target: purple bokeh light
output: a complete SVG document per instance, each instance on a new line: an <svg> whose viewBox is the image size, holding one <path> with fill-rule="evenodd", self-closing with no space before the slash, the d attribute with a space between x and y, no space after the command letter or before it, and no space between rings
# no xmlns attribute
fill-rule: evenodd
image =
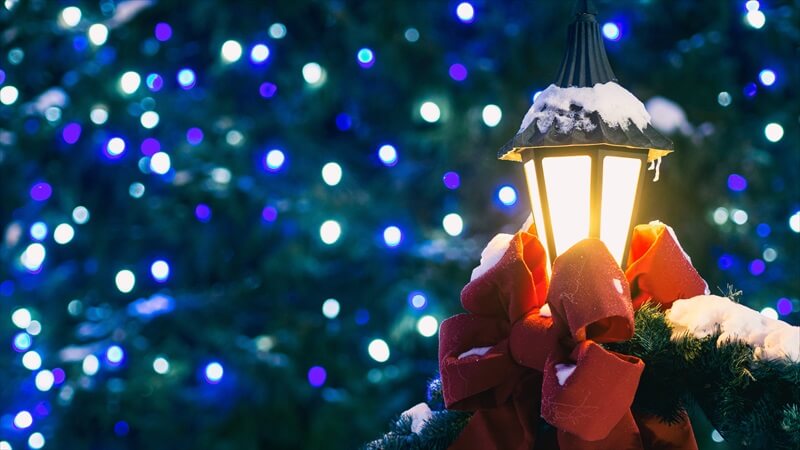
<svg viewBox="0 0 800 450"><path fill-rule="evenodd" d="M64 370L60 368L56 368L52 370L52 371L54 379L54 383L55 385L59 385L65 381L66 379L66 375Z"/></svg>
<svg viewBox="0 0 800 450"><path fill-rule="evenodd" d="M756 259L751 262L749 266L749 270L752 275L757 276L761 275L766 269L766 265L764 261L760 259Z"/></svg>
<svg viewBox="0 0 800 450"><path fill-rule="evenodd" d="M154 34L156 39L162 42L168 41L172 36L172 29L170 25L166 23L162 22L156 25L154 30Z"/></svg>
<svg viewBox="0 0 800 450"><path fill-rule="evenodd" d="M157 139L153 138L147 138L142 141L141 146L141 150L142 154L146 156L150 156L160 151L161 149L161 144Z"/></svg>
<svg viewBox="0 0 800 450"><path fill-rule="evenodd" d="M727 182L729 190L736 192L740 192L746 190L747 186L747 180L742 176L738 174L731 174L728 178Z"/></svg>
<svg viewBox="0 0 800 450"><path fill-rule="evenodd" d="M204 135L203 131L199 128L193 127L188 130L186 134L186 138L188 143L192 145L198 145L203 141Z"/></svg>
<svg viewBox="0 0 800 450"><path fill-rule="evenodd" d="M445 186L449 189L453 190L457 189L460 185L460 176L455 172L446 172L443 178L443 182Z"/></svg>
<svg viewBox="0 0 800 450"><path fill-rule="evenodd" d="M320 387L325 383L327 376L326 370L320 366L313 366L308 372L308 380L310 385L314 387Z"/></svg>
<svg viewBox="0 0 800 450"><path fill-rule="evenodd" d="M68 144L72 144L76 143L79 139L81 135L82 130L80 124L72 122L68 124L63 128L62 133L62 137L64 141Z"/></svg>
<svg viewBox="0 0 800 450"><path fill-rule="evenodd" d="M466 67L460 63L456 63L451 65L449 69L449 74L452 79L456 81L462 81L466 79L468 75L468 71Z"/></svg>
<svg viewBox="0 0 800 450"><path fill-rule="evenodd" d="M277 91L277 86L274 84L269 82L265 82L260 85L259 89L259 93L262 97L266 98L270 98L274 96Z"/></svg>
<svg viewBox="0 0 800 450"><path fill-rule="evenodd" d="M210 221L212 213L211 209L208 205L200 203L196 206L195 211L195 215L197 219L201 222L206 223Z"/></svg>
<svg viewBox="0 0 800 450"><path fill-rule="evenodd" d="M787 315L792 313L793 309L792 303L789 299L784 297L785 298L780 298L777 302L777 310L779 314L783 315Z"/></svg>
<svg viewBox="0 0 800 450"><path fill-rule="evenodd" d="M146 78L146 84L149 89L153 92L157 92L163 88L164 80L160 75L155 73L150 73Z"/></svg>
<svg viewBox="0 0 800 450"><path fill-rule="evenodd" d="M745 96L750 98L754 97L757 93L758 88L756 84L751 82L752 83L748 83L743 89L743 92Z"/></svg>
<svg viewBox="0 0 800 450"><path fill-rule="evenodd" d="M262 219L267 222L274 222L277 218L278 212L276 208L272 206L267 206L263 208L262 213Z"/></svg>
<svg viewBox="0 0 800 450"><path fill-rule="evenodd" d="M30 192L30 196L33 200L41 202L45 201L51 197L52 193L52 189L51 185L46 182L38 182L31 187Z"/></svg>

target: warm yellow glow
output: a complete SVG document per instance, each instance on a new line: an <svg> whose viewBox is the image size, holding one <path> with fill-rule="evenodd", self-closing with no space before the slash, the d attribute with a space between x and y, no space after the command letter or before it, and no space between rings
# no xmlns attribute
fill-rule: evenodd
<svg viewBox="0 0 800 450"><path fill-rule="evenodd" d="M606 156L603 165L600 238L620 265L623 258L631 221L642 162L639 159L613 156Z"/></svg>
<svg viewBox="0 0 800 450"><path fill-rule="evenodd" d="M534 161L530 160L524 164L524 169L529 190L529 194L532 207L533 217L537 235L544 248L549 262L550 259L547 236L545 230L543 210L541 205L537 174L535 168Z"/></svg>
<svg viewBox="0 0 800 450"><path fill-rule="evenodd" d="M545 186L556 253L561 254L581 240L589 237L590 225L590 204L591 158L587 156L565 156L542 158L542 167L545 180Z"/></svg>

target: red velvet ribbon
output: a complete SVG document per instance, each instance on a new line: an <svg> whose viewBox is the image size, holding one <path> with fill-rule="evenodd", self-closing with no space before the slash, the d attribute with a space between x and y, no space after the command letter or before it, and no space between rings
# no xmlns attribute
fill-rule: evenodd
<svg viewBox="0 0 800 450"><path fill-rule="evenodd" d="M671 230L663 224L639 225L634 232L628 271L624 274L601 241L587 238L556 258L551 281L547 281L547 257L535 234L517 232L499 263L471 282L462 290L461 303L468 313L457 315L441 323L439 361L446 407L476 412L453 445L451 449L618 449L697 449L688 418L675 425L662 424L657 418L636 415L630 409L644 365L638 358L605 350L597 344L629 340L634 334L633 309L650 299L667 307L676 300L704 293L708 288L681 249ZM557 364L574 365L574 370L562 385L559 381ZM552 432L536 434L539 416L556 429ZM463 357L459 356L472 349L491 347L487 352ZM551 314L540 313L546 302Z"/></svg>

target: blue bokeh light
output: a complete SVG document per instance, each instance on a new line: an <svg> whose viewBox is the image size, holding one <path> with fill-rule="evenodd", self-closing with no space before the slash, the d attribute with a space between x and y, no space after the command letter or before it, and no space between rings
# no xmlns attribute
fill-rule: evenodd
<svg viewBox="0 0 800 450"><path fill-rule="evenodd" d="M427 306L428 302L427 298L423 292L419 291L415 291L410 293L408 297L408 301L411 307L418 310L422 310Z"/></svg>
<svg viewBox="0 0 800 450"><path fill-rule="evenodd" d="M747 180L742 176L738 174L731 174L728 178L727 183L730 190L735 192L739 192L743 191L747 189Z"/></svg>
<svg viewBox="0 0 800 450"><path fill-rule="evenodd" d="M264 63L268 59L270 55L270 49L266 44L260 43L253 46L250 52L250 57L251 61L255 64L260 64Z"/></svg>
<svg viewBox="0 0 800 450"><path fill-rule="evenodd" d="M769 236L771 232L771 228L768 224L764 223L760 223L756 228L756 233L761 237L767 237Z"/></svg>
<svg viewBox="0 0 800 450"><path fill-rule="evenodd" d="M177 75L177 80L180 86L184 89L191 89L196 83L196 76L194 71L188 68L184 68L179 71Z"/></svg>
<svg viewBox="0 0 800 450"><path fill-rule="evenodd" d="M264 157L263 162L264 168L268 171L272 172L276 172L280 171L284 164L286 159L285 153L278 149L273 149L268 151Z"/></svg>
<svg viewBox="0 0 800 450"><path fill-rule="evenodd" d="M371 49L367 48L361 48L357 53L357 60L359 65L363 68L369 68L373 66L375 62L375 58L374 53Z"/></svg>
<svg viewBox="0 0 800 450"><path fill-rule="evenodd" d="M379 147L378 154L379 158L384 165L390 167L396 165L398 160L398 154L396 148L392 145L386 144Z"/></svg>
<svg viewBox="0 0 800 450"><path fill-rule="evenodd" d="M501 204L505 206L512 206L516 204L518 196L516 190L511 186L506 185L499 188L497 192L497 197Z"/></svg>
<svg viewBox="0 0 800 450"><path fill-rule="evenodd" d="M603 36L607 39L613 41L620 41L622 34L619 25L613 22L608 22L602 25L602 30Z"/></svg>
<svg viewBox="0 0 800 450"><path fill-rule="evenodd" d="M222 365L218 362L214 361L206 365L204 372L204 376L206 381L210 384L219 384L224 376L224 369Z"/></svg>

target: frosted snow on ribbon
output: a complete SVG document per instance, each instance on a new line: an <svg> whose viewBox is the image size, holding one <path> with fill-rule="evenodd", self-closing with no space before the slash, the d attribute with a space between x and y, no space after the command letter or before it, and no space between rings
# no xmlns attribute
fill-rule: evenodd
<svg viewBox="0 0 800 450"><path fill-rule="evenodd" d="M728 298L710 295L701 295L689 299L677 300L666 315L673 326L673 339L679 338L687 333L700 339L714 334L718 331L721 333L717 341L717 345L730 341L741 341L754 347L754 357L758 359L788 359L794 362L800 362L800 327L792 326L785 322L767 317L756 311L735 302Z"/></svg>
<svg viewBox="0 0 800 450"><path fill-rule="evenodd" d="M563 386L575 370L577 365L573 364L555 364L556 374L558 381L559 385Z"/></svg>
<svg viewBox="0 0 800 450"><path fill-rule="evenodd" d="M487 347L479 347L471 349L466 352L460 354L458 357L459 360L470 356L482 356L489 352L494 346L489 346Z"/></svg>
<svg viewBox="0 0 800 450"><path fill-rule="evenodd" d="M416 434L419 434L422 430L425 424L433 415L431 410L426 403L420 403L401 414L401 416L405 416L410 418L412 422L411 425L411 431Z"/></svg>

